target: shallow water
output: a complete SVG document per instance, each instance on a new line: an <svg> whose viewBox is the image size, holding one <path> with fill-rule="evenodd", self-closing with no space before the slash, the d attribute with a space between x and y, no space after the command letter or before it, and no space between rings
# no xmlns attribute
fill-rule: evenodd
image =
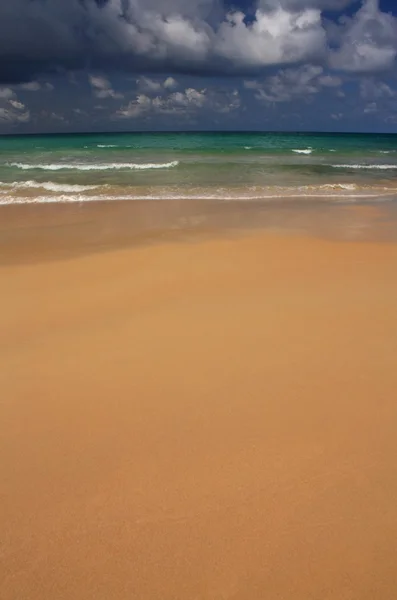
<svg viewBox="0 0 397 600"><path fill-rule="evenodd" d="M107 200L146 200L157 199L192 200L196 199L217 200L257 200L272 201L288 197L298 200L315 199L328 202L389 202L397 199L397 135L347 134L218 133L152 133L31 136L10 136L0 138L0 204L28 203L79 202Z"/></svg>

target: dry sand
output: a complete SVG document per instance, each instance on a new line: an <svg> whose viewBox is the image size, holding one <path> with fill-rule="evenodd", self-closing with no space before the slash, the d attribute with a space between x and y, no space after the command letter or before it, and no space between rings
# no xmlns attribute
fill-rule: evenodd
<svg viewBox="0 0 397 600"><path fill-rule="evenodd" d="M0 595L3 600L285 600L390 600L397 597L397 244L335 242L299 237L256 233L242 237L159 244L30 264L6 265L0 268L0 437L1 441L0 520Z"/></svg>

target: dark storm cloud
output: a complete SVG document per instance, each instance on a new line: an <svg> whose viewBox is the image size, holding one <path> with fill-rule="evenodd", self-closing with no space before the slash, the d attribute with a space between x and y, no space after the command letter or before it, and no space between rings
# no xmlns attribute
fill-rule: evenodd
<svg viewBox="0 0 397 600"><path fill-rule="evenodd" d="M133 72L167 72L204 73L219 72L229 74L258 72L269 66L284 66L314 62L330 63L335 69L362 72L371 72L389 68L394 64L397 46L396 19L380 11L377 0L364 0L362 7L348 20L334 27L333 38L338 43L330 52L328 30L324 22L322 10L341 9L349 4L350 0L259 0L242 4L241 10L222 4L220 0L16 0L12 2L1 1L0 8L0 80L4 83L27 81L42 73L83 69L118 69Z"/></svg>

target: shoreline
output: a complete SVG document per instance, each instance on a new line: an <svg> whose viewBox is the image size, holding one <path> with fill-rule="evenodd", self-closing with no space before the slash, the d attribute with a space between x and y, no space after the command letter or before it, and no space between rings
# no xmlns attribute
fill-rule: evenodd
<svg viewBox="0 0 397 600"><path fill-rule="evenodd" d="M397 241L397 207L393 204L361 203L330 203L313 200L297 203L287 198L280 202L244 201L172 201L106 201L75 204L0 205L0 265L56 260L81 255L168 241L193 241L208 237L237 235L260 231L313 236L328 239L357 241L392 242Z"/></svg>

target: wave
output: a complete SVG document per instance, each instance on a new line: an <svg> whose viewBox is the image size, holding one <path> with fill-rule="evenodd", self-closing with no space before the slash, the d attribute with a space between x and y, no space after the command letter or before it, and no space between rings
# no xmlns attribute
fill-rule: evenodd
<svg viewBox="0 0 397 600"><path fill-rule="evenodd" d="M59 184L51 182L38 182L31 180L30 181L18 182L14 182L8 183L0 182L0 187L6 187L11 188L11 191L22 189L43 189L49 191L63 193L77 193L96 189L100 186L94 185L87 185L65 184ZM3 191L2 193L7 193L7 191Z"/></svg>
<svg viewBox="0 0 397 600"><path fill-rule="evenodd" d="M298 189L305 190L337 190L339 189L347 191L355 191L360 189L358 185L353 183L352 184L346 183L336 183L332 184L324 184L316 186L303 186Z"/></svg>
<svg viewBox="0 0 397 600"><path fill-rule="evenodd" d="M338 184L340 189L346 193L331 193L338 185L330 185L328 194L324 185L321 193L320 189L300 188L287 192L286 190L273 193L258 193L252 192L247 194L241 193L218 193L175 193L129 194L108 195L108 193L93 195L86 195L78 193L70 194L29 196L25 197L19 196L0 196L0 205L23 204L39 204L56 203L65 204L72 203L134 201L233 201L241 202L248 201L288 201L295 200L299 202L314 198L320 201L343 202L394 202L397 198L397 190L381 191L369 191L352 193L352 189L346 188L344 184Z"/></svg>
<svg viewBox="0 0 397 600"><path fill-rule="evenodd" d="M303 154L307 155L312 154L313 150L308 148L309 149L293 149L292 152L299 154Z"/></svg>
<svg viewBox="0 0 397 600"><path fill-rule="evenodd" d="M41 164L19 163L20 162L7 163L7 166L15 167L24 170L45 170L49 171L68 170L88 171L119 170L127 169L134 170L163 169L172 168L178 166L179 160L166 163L108 163L104 164L58 163Z"/></svg>
<svg viewBox="0 0 397 600"><path fill-rule="evenodd" d="M97 144L96 148L103 148L101 149L108 148L122 148L120 149L129 148L134 148L134 146L132 145L126 145L108 144ZM89 146L86 146L86 148L89 148Z"/></svg>
<svg viewBox="0 0 397 600"><path fill-rule="evenodd" d="M348 169L362 169L385 170L395 170L397 169L397 165L383 164L382 165L376 164L367 165L361 164L340 164L334 165L326 165L333 168Z"/></svg>

